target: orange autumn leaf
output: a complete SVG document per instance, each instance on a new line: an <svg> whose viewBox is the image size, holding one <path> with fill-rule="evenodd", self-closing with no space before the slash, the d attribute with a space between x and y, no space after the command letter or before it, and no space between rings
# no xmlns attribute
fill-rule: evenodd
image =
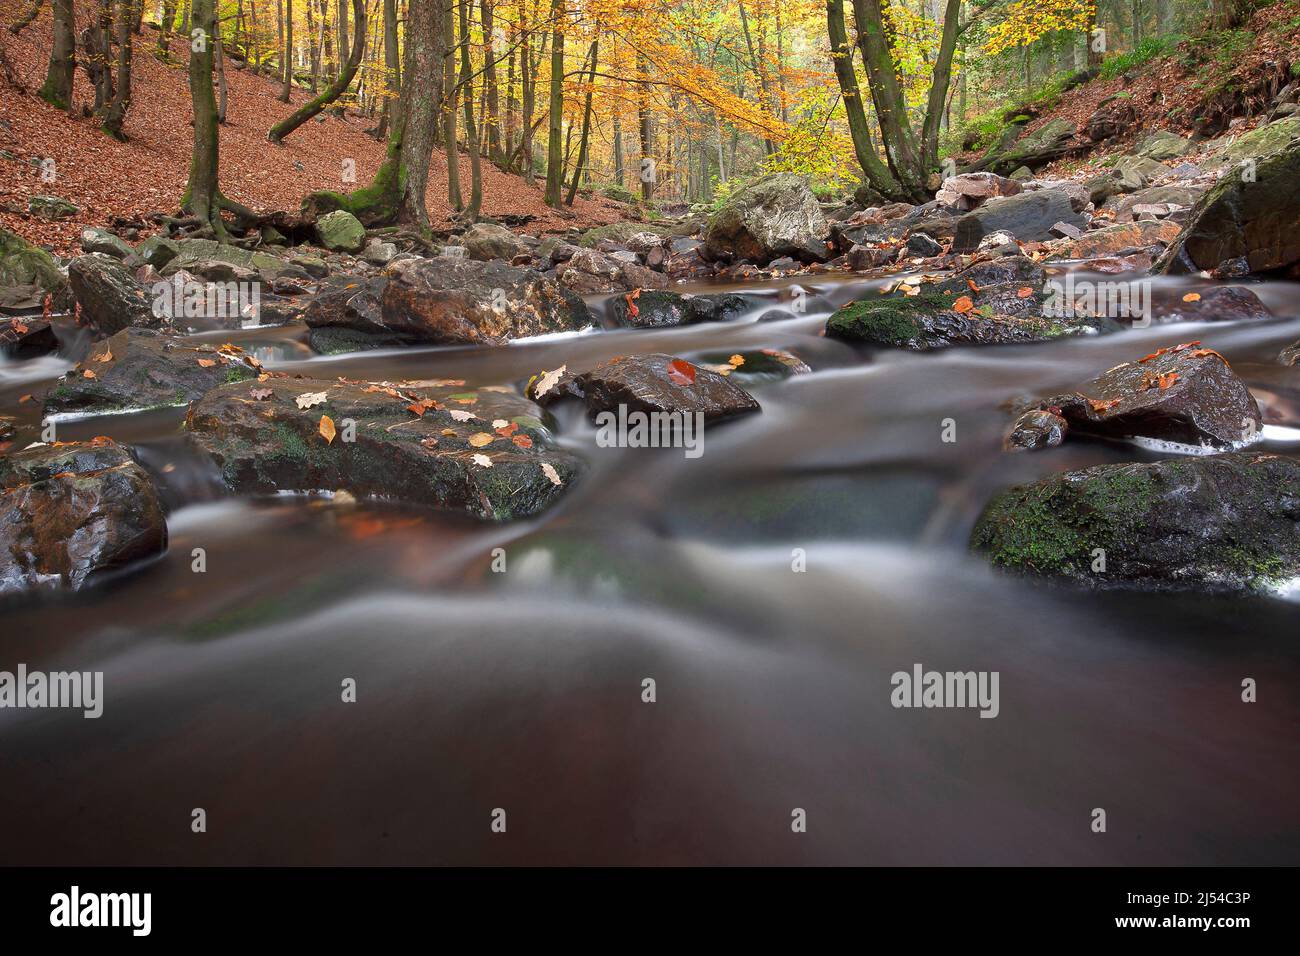
<svg viewBox="0 0 1300 956"><path fill-rule="evenodd" d="M668 366L668 378L677 385L693 385L696 377L696 371L693 365L680 359L673 359Z"/></svg>
<svg viewBox="0 0 1300 956"><path fill-rule="evenodd" d="M970 291L974 294L978 294L982 289L976 284L974 280L968 278L966 282Z"/></svg>
<svg viewBox="0 0 1300 956"><path fill-rule="evenodd" d="M216 365L216 361L211 359L198 359L197 361L199 366L206 368L212 367Z"/></svg>
<svg viewBox="0 0 1300 956"><path fill-rule="evenodd" d="M91 370L88 369L83 371L83 377L87 379L96 379L96 374Z"/></svg>
<svg viewBox="0 0 1300 956"><path fill-rule="evenodd" d="M511 441L517 446L524 449L528 449L532 447L533 443L532 439L526 435L522 434L512 436Z"/></svg>
<svg viewBox="0 0 1300 956"><path fill-rule="evenodd" d="M322 415L319 424L319 433L326 439L327 443L331 444L336 436L336 431L334 422L328 415Z"/></svg>
<svg viewBox="0 0 1300 956"><path fill-rule="evenodd" d="M1105 400L1093 399L1089 398L1088 402L1094 412L1101 413L1106 411L1120 404L1120 399Z"/></svg>
<svg viewBox="0 0 1300 956"><path fill-rule="evenodd" d="M1160 375L1157 379L1157 384L1159 388L1163 390L1168 388L1179 378L1178 373L1174 372L1169 372Z"/></svg>
<svg viewBox="0 0 1300 956"><path fill-rule="evenodd" d="M1034 294L1032 287L1022 287L1017 290L1017 297L1022 299L1030 297Z"/></svg>
<svg viewBox="0 0 1300 956"><path fill-rule="evenodd" d="M1182 297L1183 302L1191 303L1199 301L1202 296L1198 293L1193 292L1187 294Z"/></svg>
<svg viewBox="0 0 1300 956"><path fill-rule="evenodd" d="M952 307L955 312L963 314L970 311L974 308L974 304L972 300L969 296L962 296L955 301Z"/></svg>
<svg viewBox="0 0 1300 956"><path fill-rule="evenodd" d="M628 315L634 318L639 315L639 309L634 301L639 297L641 290L638 288L627 294L624 297L628 310Z"/></svg>

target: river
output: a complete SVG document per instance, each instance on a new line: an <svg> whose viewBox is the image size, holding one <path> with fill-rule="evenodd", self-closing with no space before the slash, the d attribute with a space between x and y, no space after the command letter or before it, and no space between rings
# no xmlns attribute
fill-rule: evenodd
<svg viewBox="0 0 1300 956"><path fill-rule="evenodd" d="M1013 456L1000 450L1010 398L1057 393L1158 347L1196 339L1224 354L1262 402L1266 447L1283 455L1300 453L1300 369L1279 366L1276 353L1300 337L1300 288L1275 282L1253 287L1279 318L1269 323L1177 324L1037 345L915 353L854 347L819 336L828 312L880 283L808 275L732 288L768 297L745 321L537 340L493 349L425 348L312 358L293 330L257 329L199 336L243 345L277 370L380 380L458 378L473 386L512 384L560 363L577 370L621 353L663 351L696 360L769 347L792 351L814 371L777 381L736 374L763 412L709 429L699 459L675 449L603 448L580 408L558 408L557 434L590 468L553 509L535 519L499 525L388 504L341 505L319 497L226 498L182 438L183 409L62 422L61 440L107 435L134 444L169 506L170 549L159 561L76 594L11 602L1 610L0 668L104 671L104 716L49 710L0 710L0 863L66 864L1283 864L1300 855L1300 610L1296 599L1078 590L1000 575L965 549L972 523L1000 487L1091 464L1162 457L1128 444L1070 440L1058 450ZM891 674L925 669L999 672L1000 713L891 707ZM42 389L70 363L50 358L0 365L0 412L34 419ZM1243 679L1257 681L1258 703L1242 703ZM192 832L193 809L205 810L206 833ZM1095 809L1105 809L1106 832L1093 832ZM792 832L795 810L804 810L807 832ZM357 701L341 700L350 677Z"/></svg>

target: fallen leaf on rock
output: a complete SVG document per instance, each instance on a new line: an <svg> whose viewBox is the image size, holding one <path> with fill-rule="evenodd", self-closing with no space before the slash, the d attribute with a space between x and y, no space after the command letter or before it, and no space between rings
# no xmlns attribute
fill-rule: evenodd
<svg viewBox="0 0 1300 956"><path fill-rule="evenodd" d="M459 422L465 422L473 420L478 420L477 416L470 412L458 409L453 409L448 411L453 419Z"/></svg>
<svg viewBox="0 0 1300 956"><path fill-rule="evenodd" d="M974 304L972 300L969 296L963 296L954 301L952 308L954 312L965 313L970 311L974 308Z"/></svg>
<svg viewBox="0 0 1300 956"><path fill-rule="evenodd" d="M534 391L534 396L539 397L545 394L556 385L567 369L567 365L562 365L558 369L544 372L538 381Z"/></svg>
<svg viewBox="0 0 1300 956"><path fill-rule="evenodd" d="M328 415L322 415L319 424L319 433L326 439L327 443L331 444L336 436L336 429L333 421Z"/></svg>
<svg viewBox="0 0 1300 956"><path fill-rule="evenodd" d="M733 368L737 368L745 364L745 360L742 354L732 354L728 360L728 364Z"/></svg>
<svg viewBox="0 0 1300 956"><path fill-rule="evenodd" d="M677 385L694 385L696 375L694 366L680 359L674 359L669 364L667 369L669 379Z"/></svg>
<svg viewBox="0 0 1300 956"><path fill-rule="evenodd" d="M311 392L299 395L295 400L297 407L305 410L324 403L327 398L327 392Z"/></svg>
<svg viewBox="0 0 1300 956"><path fill-rule="evenodd" d="M505 427L510 424L507 420L503 419L497 419L492 422L493 429L501 429Z"/></svg>
<svg viewBox="0 0 1300 956"><path fill-rule="evenodd" d="M29 393L22 395L19 399L19 403L25 403L33 400L33 395Z"/></svg>
<svg viewBox="0 0 1300 956"><path fill-rule="evenodd" d="M106 349L104 353L94 357L93 361L98 362L107 362L112 360L113 356L110 349Z"/></svg>
<svg viewBox="0 0 1300 956"><path fill-rule="evenodd" d="M1035 293L1032 287L1022 287L1017 290L1017 297L1022 299L1030 297Z"/></svg>
<svg viewBox="0 0 1300 956"><path fill-rule="evenodd" d="M215 360L209 359L198 359L197 361L199 366L206 368L214 367L217 364Z"/></svg>
<svg viewBox="0 0 1300 956"><path fill-rule="evenodd" d="M262 388L254 388L250 390L250 397L258 401L264 401L269 399L273 394L273 390L267 386Z"/></svg>
<svg viewBox="0 0 1300 956"><path fill-rule="evenodd" d="M471 446L477 448L486 446L495 440L494 436L484 432L479 432L470 436L468 441Z"/></svg>
<svg viewBox="0 0 1300 956"><path fill-rule="evenodd" d="M533 442L531 438L526 435L520 434L511 437L511 441L517 446L521 448L528 449L533 446Z"/></svg>
<svg viewBox="0 0 1300 956"><path fill-rule="evenodd" d="M1191 303L1199 301L1202 296L1198 293L1193 292L1187 294L1182 297L1183 302Z"/></svg>
<svg viewBox="0 0 1300 956"><path fill-rule="evenodd" d="M562 486L563 482L553 465L548 462L541 463L541 469L544 475L556 486Z"/></svg>
<svg viewBox="0 0 1300 956"><path fill-rule="evenodd" d="M1179 377L1177 372L1170 372L1159 375L1157 379L1157 384L1159 388L1163 390L1169 388Z"/></svg>
<svg viewBox="0 0 1300 956"><path fill-rule="evenodd" d="M629 316L636 317L639 315L639 310L635 303L642 290L638 288L629 293L624 296L628 311Z"/></svg>
<svg viewBox="0 0 1300 956"><path fill-rule="evenodd" d="M472 456L472 460L481 467L488 468L493 466L491 458L489 456L482 454L476 454Z"/></svg>
<svg viewBox="0 0 1300 956"><path fill-rule="evenodd" d="M968 278L966 282L971 293L977 294L982 290L974 280Z"/></svg>
<svg viewBox="0 0 1300 956"><path fill-rule="evenodd" d="M1088 401L1094 412L1101 413L1106 411L1120 404L1120 399L1102 400L1089 398ZM1059 409L1057 409L1055 414L1060 414Z"/></svg>
<svg viewBox="0 0 1300 956"><path fill-rule="evenodd" d="M83 371L83 377L87 379L96 379L96 374L91 370L88 369Z"/></svg>

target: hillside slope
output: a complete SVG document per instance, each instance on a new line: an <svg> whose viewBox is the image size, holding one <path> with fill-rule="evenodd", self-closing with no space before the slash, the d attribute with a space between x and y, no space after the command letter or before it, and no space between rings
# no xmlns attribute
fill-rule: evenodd
<svg viewBox="0 0 1300 956"><path fill-rule="evenodd" d="M63 254L75 249L81 227L108 225L113 218L135 220L155 211L174 212L185 186L192 144L191 110L182 42L174 41L170 66L156 58L157 32L149 28L138 38L133 70L133 101L124 126L128 141L122 144L101 133L92 119L73 119L33 95L43 79L51 41L48 11L17 38L0 30L0 42L25 93L0 82L0 225ZM307 123L278 148L265 140L268 129L309 97L295 88L292 105L276 100L280 84L228 66L228 120L221 130L222 189L230 197L258 209L297 209L303 196L313 190L346 188L341 179L344 158L354 159L358 185L367 183L383 159L383 145L363 133L374 121L352 114ZM602 198L576 199L574 210L558 212L545 205L540 184L532 186L484 161L484 216L525 215L536 217L522 231L540 233L617 221L624 206ZM435 150L430 168L428 209L435 226L446 223L451 210L446 201L447 173L445 154ZM57 195L82 209L74 218L53 223L27 214L29 197L40 194ZM78 105L93 102L93 88L79 69L74 92ZM44 156L56 160L56 182L42 182L38 163ZM463 188L468 189L470 160L463 154L458 158ZM16 4L0 2L0 22L11 22Z"/></svg>

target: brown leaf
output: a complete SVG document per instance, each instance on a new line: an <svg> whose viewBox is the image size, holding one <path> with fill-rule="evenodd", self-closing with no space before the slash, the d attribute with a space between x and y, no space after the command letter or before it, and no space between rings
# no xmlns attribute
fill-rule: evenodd
<svg viewBox="0 0 1300 956"><path fill-rule="evenodd" d="M327 415L322 415L319 424L319 433L326 439L327 443L331 444L336 436L336 431L334 421Z"/></svg>
<svg viewBox="0 0 1300 956"><path fill-rule="evenodd" d="M217 364L215 360L209 359L198 359L197 361L199 366L206 368L214 367Z"/></svg>
<svg viewBox="0 0 1300 956"><path fill-rule="evenodd" d="M677 385L693 385L696 377L696 371L693 365L680 359L673 359L668 365L667 370L669 379Z"/></svg>
<svg viewBox="0 0 1300 956"><path fill-rule="evenodd" d="M533 441L529 436L522 434L511 436L511 441L517 446L521 448L528 449L533 446Z"/></svg>
<svg viewBox="0 0 1300 956"><path fill-rule="evenodd" d="M952 310L962 314L970 311L974 308L974 304L972 300L969 296L962 296L953 302Z"/></svg>
<svg viewBox="0 0 1300 956"><path fill-rule="evenodd" d="M273 393L272 389L268 387L263 387L259 388L252 388L250 391L250 397L257 401L265 401L272 397Z"/></svg>

